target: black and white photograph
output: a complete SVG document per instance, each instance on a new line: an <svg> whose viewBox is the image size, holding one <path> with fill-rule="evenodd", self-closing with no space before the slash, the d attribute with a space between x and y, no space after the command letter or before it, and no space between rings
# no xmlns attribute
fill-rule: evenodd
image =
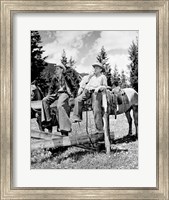
<svg viewBox="0 0 169 200"><path fill-rule="evenodd" d="M31 113L30 158L30 165L31 169L131 169L139 169L139 162L138 145L139 141L138 106L138 93L139 87L138 78L139 64L138 60L139 54L138 48L139 42L139 30L50 30L30 30L30 39L31 47L30 52L31 66L30 95L31 103L30 107Z"/></svg>
<svg viewBox="0 0 169 200"><path fill-rule="evenodd" d="M25 1L11 1L1 0L1 6L1 69L1 101L1 132L1 154L0 159L1 173L1 190L0 199L77 199L81 200L108 199L159 199L168 200L169 173L169 151L168 147L169 129L168 123L169 115L169 39L168 27L169 17L169 7L168 0L148 1L119 1L105 1L101 0L91 1L70 1L66 0L40 1L29 0Z"/></svg>

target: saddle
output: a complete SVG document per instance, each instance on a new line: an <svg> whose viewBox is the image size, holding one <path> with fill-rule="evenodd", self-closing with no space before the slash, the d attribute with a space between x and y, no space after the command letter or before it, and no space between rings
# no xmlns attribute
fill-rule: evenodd
<svg viewBox="0 0 169 200"><path fill-rule="evenodd" d="M118 105L121 105L123 102L123 98L125 94L125 92L121 90L117 95L117 101Z"/></svg>
<svg viewBox="0 0 169 200"><path fill-rule="evenodd" d="M129 104L128 99L124 90L122 89L121 89L117 92L111 91L111 95L109 96L112 96L107 99L110 99L110 105L112 105L111 108L110 113L115 115L115 119L117 118L118 110L118 105L120 109L120 105L124 104L128 104L128 102Z"/></svg>

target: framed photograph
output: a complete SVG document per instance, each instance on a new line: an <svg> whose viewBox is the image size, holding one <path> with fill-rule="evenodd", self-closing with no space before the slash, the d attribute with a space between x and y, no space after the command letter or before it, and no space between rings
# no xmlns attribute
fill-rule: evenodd
<svg viewBox="0 0 169 200"><path fill-rule="evenodd" d="M168 0L160 1L38 1L1 1L1 141L1 199L155 199L168 199L169 172L168 124L169 116L168 101L169 37L168 30L169 20L168 13L169 7Z"/></svg>

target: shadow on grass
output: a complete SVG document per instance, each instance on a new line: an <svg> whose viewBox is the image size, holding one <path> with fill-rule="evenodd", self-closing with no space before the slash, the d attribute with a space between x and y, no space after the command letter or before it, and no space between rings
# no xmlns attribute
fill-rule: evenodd
<svg viewBox="0 0 169 200"><path fill-rule="evenodd" d="M93 152L95 151L91 151L87 149L83 149L83 150L77 146L74 146L78 149L74 150L69 149L72 147L61 147L53 149L48 149L51 151L53 159L55 159L55 161L59 164L63 161L68 160L66 159L70 159L74 161L75 162L81 160L83 156L91 154L95 153Z"/></svg>
<svg viewBox="0 0 169 200"><path fill-rule="evenodd" d="M75 162L80 160L86 155L93 154L96 152L101 153L99 152L106 153L105 146L104 142L100 142L102 143L98 143L96 148L91 149L87 147L83 149L83 145L82 148L80 148L77 146L75 147L79 149L74 150L70 150L70 147L60 147L53 149L48 149L51 151L53 159L59 164L63 161L70 159L74 161ZM112 142L112 144L115 144L128 143L136 141L137 139L135 135L127 135L125 136L117 139ZM129 150L127 149L112 148L111 151L113 153L117 153L126 152Z"/></svg>
<svg viewBox="0 0 169 200"><path fill-rule="evenodd" d="M47 149L53 154L51 155L56 156L63 153L68 150L69 147L58 147L56 148L51 148Z"/></svg>
<svg viewBox="0 0 169 200"><path fill-rule="evenodd" d="M117 153L128 152L130 150L126 149L122 149L114 148L115 149L111 149L111 153L116 154Z"/></svg>
<svg viewBox="0 0 169 200"><path fill-rule="evenodd" d="M113 144L128 143L133 142L137 140L137 137L134 135L127 135L122 138L119 138L113 141Z"/></svg>
<svg viewBox="0 0 169 200"><path fill-rule="evenodd" d="M84 156L91 154L91 152L83 151L85 152L80 151L78 152L73 152L71 153L67 156L63 156L56 158L58 164L59 164L65 160L70 159L74 161L72 162L75 162L80 161L83 157Z"/></svg>

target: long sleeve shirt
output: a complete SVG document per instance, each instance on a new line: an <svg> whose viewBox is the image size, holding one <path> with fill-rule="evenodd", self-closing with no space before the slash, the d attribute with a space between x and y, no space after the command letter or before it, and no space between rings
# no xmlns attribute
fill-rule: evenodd
<svg viewBox="0 0 169 200"><path fill-rule="evenodd" d="M65 79L64 76L60 76L62 77L60 78L55 75L52 79L51 84L50 84L48 93L49 95L53 94L57 94L59 91L66 92L69 94L70 94L70 90L69 87L68 87Z"/></svg>
<svg viewBox="0 0 169 200"><path fill-rule="evenodd" d="M85 88L86 89L95 89L99 87L100 86L107 86L107 79L105 75L101 74L100 76L95 76L95 75L91 77L91 78L87 84Z"/></svg>

